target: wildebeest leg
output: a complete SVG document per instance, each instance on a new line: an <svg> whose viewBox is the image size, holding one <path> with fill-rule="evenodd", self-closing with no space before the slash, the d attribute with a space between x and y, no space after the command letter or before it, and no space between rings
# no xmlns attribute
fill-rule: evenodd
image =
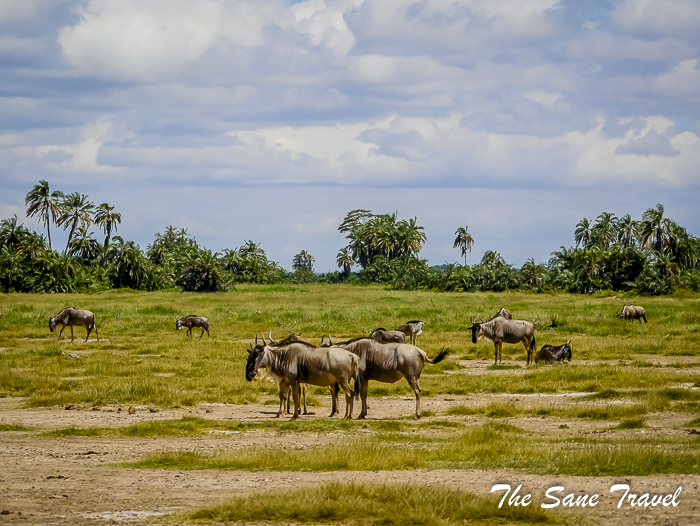
<svg viewBox="0 0 700 526"><path fill-rule="evenodd" d="M346 407L346 411L344 419L351 419L353 408L353 400L352 391L346 378L340 385L345 395Z"/></svg>
<svg viewBox="0 0 700 526"><path fill-rule="evenodd" d="M92 327L93 329L96 334L97 341L99 341L99 337L97 328L96 327L95 319L93 316L93 320Z"/></svg>
<svg viewBox="0 0 700 526"><path fill-rule="evenodd" d="M210 336L209 332L208 327L205 327L208 337L210 337Z"/></svg>
<svg viewBox="0 0 700 526"><path fill-rule="evenodd" d="M301 387L301 393L303 402L303 406L304 414L307 415L307 414L312 415L316 413L312 412L309 412L307 409L306 398L307 386L308 385L304 384Z"/></svg>
<svg viewBox="0 0 700 526"><path fill-rule="evenodd" d="M361 411L359 415L358 414L358 419L363 419L366 417L368 408L367 403L368 386L368 382L367 378L363 377L359 384L360 389L361 407Z"/></svg>
<svg viewBox="0 0 700 526"><path fill-rule="evenodd" d="M202 329L200 336L200 340L201 339L205 331L205 329L203 326Z"/></svg>
<svg viewBox="0 0 700 526"><path fill-rule="evenodd" d="M284 382L280 380L279 387L279 397L280 403L278 413L275 418L279 418L283 413L286 407L286 413L289 413L289 404L290 386Z"/></svg>
<svg viewBox="0 0 700 526"><path fill-rule="evenodd" d="M65 325L63 325L61 331L59 333L58 340L60 340L60 338L64 329L65 329Z"/></svg>
<svg viewBox="0 0 700 526"><path fill-rule="evenodd" d="M192 337L192 327L189 327L187 333L189 337Z"/></svg>
<svg viewBox="0 0 700 526"><path fill-rule="evenodd" d="M406 379L410 386L414 391L416 398L416 410L415 419L421 418L421 390L417 378L406 378Z"/></svg>
<svg viewBox="0 0 700 526"><path fill-rule="evenodd" d="M331 390L332 400L332 411L330 415L330 417L332 417L336 415L339 411L338 404L338 391L339 391L335 386L335 381L333 384L329 386L330 392Z"/></svg>
<svg viewBox="0 0 700 526"><path fill-rule="evenodd" d="M292 384L292 392L294 403L294 412L291 420L296 420L299 415L299 399L300 395L299 391L300 389L300 385L298 381L294 381Z"/></svg>
<svg viewBox="0 0 700 526"><path fill-rule="evenodd" d="M90 332L92 331L93 325L89 324L87 324L85 325L87 332L86 338L85 342L87 342L89 337Z"/></svg>
<svg viewBox="0 0 700 526"><path fill-rule="evenodd" d="M74 341L73 326L74 325L70 324L71 334L71 342L73 342Z"/></svg>

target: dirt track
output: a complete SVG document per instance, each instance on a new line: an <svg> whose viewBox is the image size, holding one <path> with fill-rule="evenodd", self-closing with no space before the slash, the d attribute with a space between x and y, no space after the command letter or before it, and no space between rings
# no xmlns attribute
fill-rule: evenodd
<svg viewBox="0 0 700 526"><path fill-rule="evenodd" d="M256 444L272 444L282 447L294 444L319 445L345 439L342 433L325 434L303 433L286 434L268 431L251 431L242 433L213 433L203 437L143 439L82 437L63 439L38 437L33 432L3 432L0 436L0 524L123 524L192 507L206 506L231 497L277 488L297 488L329 481L364 481L396 483L440 484L478 493L488 493L495 483L523 484L522 492L541 498L551 486L565 486L560 498L569 493L601 495L597 507L572 511L584 516L592 523L683 525L700 525L699 475L614 478L532 476L506 470L490 471L442 470L422 471L299 473L263 473L216 471L137 470L113 467L115 463L140 459L145 453L169 450L209 451L242 448ZM118 408L86 409L20 409L20 399L0 399L0 423L17 424L44 429L58 429L68 427L118 427L155 419L170 419L193 414L207 418L249 421L271 418L271 405L211 405L152 413L141 407L132 415ZM630 483L633 493L670 494L682 486L678 507L616 508L620 494L609 494L610 487L617 483ZM373 418L389 418L398 414L411 415L415 402L405 398L388 398L372 405ZM424 398L424 409L443 410L450 405L465 402L451 398ZM535 429L542 426L543 420L518 419L518 425ZM325 416L326 406L315 411Z"/></svg>

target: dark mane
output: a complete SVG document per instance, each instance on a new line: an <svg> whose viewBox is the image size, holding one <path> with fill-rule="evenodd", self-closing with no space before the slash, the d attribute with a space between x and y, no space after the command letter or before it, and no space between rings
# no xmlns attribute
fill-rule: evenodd
<svg viewBox="0 0 700 526"><path fill-rule="evenodd" d="M422 322L421 321L421 320L412 320L405 323L409 324Z"/></svg>
<svg viewBox="0 0 700 526"><path fill-rule="evenodd" d="M354 338L345 341L337 342L334 343L333 346L341 346L350 344L363 340L376 341L372 338L367 336L362 336ZM376 329L379 330L385 330L383 329Z"/></svg>

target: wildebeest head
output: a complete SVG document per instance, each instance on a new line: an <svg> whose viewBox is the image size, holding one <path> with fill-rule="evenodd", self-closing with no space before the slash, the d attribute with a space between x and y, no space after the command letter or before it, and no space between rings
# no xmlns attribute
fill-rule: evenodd
<svg viewBox="0 0 700 526"><path fill-rule="evenodd" d="M54 332L55 329L57 324L56 319L56 317L50 317L49 322L49 324L50 332Z"/></svg>
<svg viewBox="0 0 700 526"><path fill-rule="evenodd" d="M248 351L249 355L247 360L245 376L247 381L252 381L255 377L260 367L260 364L265 355L266 348L266 344L257 342L257 336L255 346L251 343Z"/></svg>
<svg viewBox="0 0 700 526"><path fill-rule="evenodd" d="M182 319L176 319L176 329L179 330L183 328L183 323Z"/></svg>
<svg viewBox="0 0 700 526"><path fill-rule="evenodd" d="M467 328L472 330L472 344L476 344L478 339L480 335L481 327L481 323L473 322L473 319L472 322L472 326Z"/></svg>

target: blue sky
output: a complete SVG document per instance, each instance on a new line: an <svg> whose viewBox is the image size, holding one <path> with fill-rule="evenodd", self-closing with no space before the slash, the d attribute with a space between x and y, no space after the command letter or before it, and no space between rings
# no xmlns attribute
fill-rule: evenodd
<svg viewBox="0 0 700 526"><path fill-rule="evenodd" d="M24 195L42 178L55 190L88 194L96 204L107 202L123 215L117 234L145 246L168 225L184 228L208 249L234 248L251 239L287 269L301 248L316 256L316 271L335 270L335 256L346 241L336 229L348 211L360 208L417 219L428 237L422 255L433 265L462 259L452 245L456 228L467 225L476 242L467 261L476 263L487 249L497 251L518 267L529 258L545 263L559 246L572 246L575 223L606 211L639 219L645 210L662 202L667 215L700 236L700 32L700 2L694 0L594 1L519 0L327 1L123 0L0 0L0 219L16 214L29 227L41 229L33 219L24 218ZM66 233L54 232L57 247Z"/></svg>

